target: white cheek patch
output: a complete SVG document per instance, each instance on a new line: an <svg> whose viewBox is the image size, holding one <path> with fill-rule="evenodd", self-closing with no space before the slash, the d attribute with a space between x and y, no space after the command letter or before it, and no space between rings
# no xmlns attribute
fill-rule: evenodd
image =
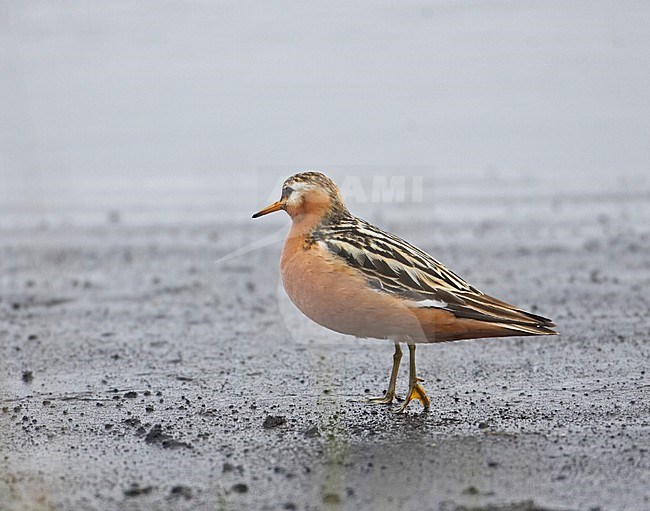
<svg viewBox="0 0 650 511"><path fill-rule="evenodd" d="M416 306L420 308L427 308L431 307L436 308L443 308L447 307L448 304L446 302L437 300L427 299L428 300L424 300L415 302Z"/></svg>
<svg viewBox="0 0 650 511"><path fill-rule="evenodd" d="M306 183L298 182L299 183L288 184L293 190L286 201L287 205L292 206L298 206L302 203L303 197L303 193L313 188L310 184Z"/></svg>
<svg viewBox="0 0 650 511"><path fill-rule="evenodd" d="M291 193L286 201L286 205L291 206L298 206L302 202L302 198L298 192L295 191Z"/></svg>
<svg viewBox="0 0 650 511"><path fill-rule="evenodd" d="M294 191L293 193L300 192L307 190L313 187L312 186L312 185L302 182L297 182L289 185Z"/></svg>

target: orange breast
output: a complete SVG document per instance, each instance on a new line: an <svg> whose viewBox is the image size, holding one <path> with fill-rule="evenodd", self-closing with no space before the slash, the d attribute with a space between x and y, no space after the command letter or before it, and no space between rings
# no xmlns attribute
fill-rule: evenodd
<svg viewBox="0 0 650 511"><path fill-rule="evenodd" d="M285 289L290 298L300 311L318 324L335 331L359 337L388 338L399 340L411 339L416 342L426 342L426 334L423 332L419 318L400 299L376 291L369 287L363 275L332 254L318 244L305 246L303 236L294 236L290 233L285 244L281 260L281 275Z"/></svg>
<svg viewBox="0 0 650 511"><path fill-rule="evenodd" d="M373 338L412 342L440 342L464 339L522 335L498 325L481 321L456 318L452 313L441 309L415 307L413 303L372 289L368 284L364 275L318 244L306 245L304 236L295 234L293 228L285 242L280 266L283 283L288 296L301 312L320 325L337 332L364 338Z"/></svg>

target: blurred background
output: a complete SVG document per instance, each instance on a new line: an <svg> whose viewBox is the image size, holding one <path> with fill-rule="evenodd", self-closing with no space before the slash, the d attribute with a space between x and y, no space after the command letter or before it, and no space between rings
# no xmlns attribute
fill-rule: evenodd
<svg viewBox="0 0 650 511"><path fill-rule="evenodd" d="M244 220L263 205L271 193L280 193L277 178L310 168L323 169L339 180L347 176L402 175L424 177L424 202L433 203L442 215L444 201L490 196L542 197L604 196L647 197L650 170L650 4L644 1L481 1L309 3L225 2L69 1L0 2L0 227L102 223L110 220L136 224ZM480 200L466 203L480 216ZM371 214L374 206L360 204L361 213Z"/></svg>

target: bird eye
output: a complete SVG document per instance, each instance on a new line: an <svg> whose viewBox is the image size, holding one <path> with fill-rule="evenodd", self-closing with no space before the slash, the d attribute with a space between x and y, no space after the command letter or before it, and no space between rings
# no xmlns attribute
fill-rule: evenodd
<svg viewBox="0 0 650 511"><path fill-rule="evenodd" d="M282 197L285 198L289 196L294 190L290 187L284 187L282 191Z"/></svg>

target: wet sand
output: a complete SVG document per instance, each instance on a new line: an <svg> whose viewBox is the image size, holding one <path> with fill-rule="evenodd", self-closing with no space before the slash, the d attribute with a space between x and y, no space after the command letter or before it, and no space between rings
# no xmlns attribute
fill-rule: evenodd
<svg viewBox="0 0 650 511"><path fill-rule="evenodd" d="M391 204L371 211L368 217L428 250L482 290L556 319L561 337L470 341L418 347L418 364L433 404L430 414L419 414L418 404L402 416L362 400L385 389L393 351L389 343L343 338L314 326L294 312L278 285L279 242L218 263L235 249L288 225L282 216L271 220L131 226L112 214L103 225L43 225L3 228L0 244L2 266L1 321L0 509L194 509L250 509L639 510L650 508L649 298L650 194L640 191L520 199L482 222L453 213L463 209L462 201L445 209L446 215L415 215L408 221L388 219L407 209ZM406 364L397 383L402 394L406 386Z"/></svg>
<svg viewBox="0 0 650 511"><path fill-rule="evenodd" d="M311 3L278 9L276 4L244 3L76 2L2 2L0 10L0 356L0 510L432 510L437 511L650 510L650 327L650 154L647 141L650 130L650 3L592 2L436 2L426 5L397 2ZM433 404L431 413L398 415L362 400L385 390L392 359L391 343L345 338L319 328L297 313L279 286L277 263L288 220L280 215L252 221L250 215L278 195L281 178L306 169L321 169L343 186L352 211L424 248L481 290L556 320L561 337L484 340L418 347L418 368ZM404 177L404 201L375 200L373 177ZM398 384L403 394L407 381L405 360Z"/></svg>

